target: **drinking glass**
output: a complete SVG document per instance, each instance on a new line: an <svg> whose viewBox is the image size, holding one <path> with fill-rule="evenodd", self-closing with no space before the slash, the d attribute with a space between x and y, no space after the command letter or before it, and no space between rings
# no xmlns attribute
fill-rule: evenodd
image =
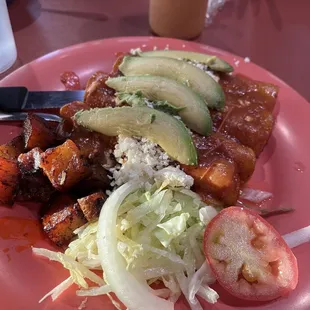
<svg viewBox="0 0 310 310"><path fill-rule="evenodd" d="M1 73L9 69L14 63L17 57L17 54L15 42L11 25L10 21L7 7L6 0L0 0L0 73Z"/></svg>

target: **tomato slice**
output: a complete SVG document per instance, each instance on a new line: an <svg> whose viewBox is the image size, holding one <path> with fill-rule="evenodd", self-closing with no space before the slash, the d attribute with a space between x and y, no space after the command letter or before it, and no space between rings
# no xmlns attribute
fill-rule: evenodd
<svg viewBox="0 0 310 310"><path fill-rule="evenodd" d="M253 212L240 207L230 207L221 211L207 226L204 237L204 251L207 259L219 283L232 294L240 298L250 300L268 301L286 295L296 287L298 280L298 270L297 261L294 255L278 232L267 222L257 214Z"/></svg>

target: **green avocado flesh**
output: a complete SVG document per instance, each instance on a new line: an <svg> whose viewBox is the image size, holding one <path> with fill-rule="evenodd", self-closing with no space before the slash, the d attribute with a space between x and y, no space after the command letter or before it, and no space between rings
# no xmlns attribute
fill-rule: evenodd
<svg viewBox="0 0 310 310"><path fill-rule="evenodd" d="M233 67L228 63L217 56L200 53L194 52L175 50L158 50L154 51L149 51L138 54L143 57L166 57L178 59L184 59L201 63L206 65L212 70L227 73L234 71Z"/></svg>
<svg viewBox="0 0 310 310"><path fill-rule="evenodd" d="M132 93L141 92L144 97L150 100L157 101L166 101L176 107L185 108L179 111L179 115L188 127L198 133L206 136L212 132L212 122L210 114L204 100L196 93L188 87L171 79L156 76L144 75L142 76L136 76L124 77L110 78L105 82L108 86L114 89L118 92L123 92Z"/></svg>
<svg viewBox="0 0 310 310"><path fill-rule="evenodd" d="M220 85L215 80L202 70L182 60L164 57L134 57L126 56L123 60L118 69L126 76L131 76L148 75L159 76L169 78L186 85L202 96L209 108L214 108L220 110L225 106L225 95Z"/></svg>
<svg viewBox="0 0 310 310"><path fill-rule="evenodd" d="M91 130L110 136L124 135L127 136L139 136L144 137L157 144L173 159L183 164L190 165L197 165L197 153L192 139L184 124L175 118L163 112L146 107L124 107L113 108L98 108L77 112L74 117L77 124Z"/></svg>

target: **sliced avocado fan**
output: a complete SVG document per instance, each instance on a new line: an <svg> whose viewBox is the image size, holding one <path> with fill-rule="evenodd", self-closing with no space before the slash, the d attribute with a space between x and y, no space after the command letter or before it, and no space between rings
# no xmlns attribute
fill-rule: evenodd
<svg viewBox="0 0 310 310"><path fill-rule="evenodd" d="M212 70L226 73L233 72L233 67L228 63L217 56L200 53L194 52L175 50L158 50L154 51L149 51L138 54L143 57L166 57L180 59L184 59L193 61L205 64Z"/></svg>
<svg viewBox="0 0 310 310"><path fill-rule="evenodd" d="M135 57L125 56L118 69L126 76L133 76L146 75L159 76L175 80L186 85L199 94L205 101L209 108L213 108L218 110L222 110L225 104L225 96L222 87L211 77L207 73L191 64L187 63L186 61L165 57Z"/></svg>
<svg viewBox="0 0 310 310"><path fill-rule="evenodd" d="M202 98L196 93L188 87L171 79L170 79L157 76L144 75L140 76L135 76L110 78L105 82L108 86L114 89L118 92L135 93L139 91L143 94L144 97L152 101L166 101L176 107L183 108L183 109L179 111L179 115L184 122L189 128L202 135L209 135L212 131L212 120L207 106Z"/></svg>
<svg viewBox="0 0 310 310"><path fill-rule="evenodd" d="M183 164L190 165L197 165L197 152L191 136L183 123L174 117L162 112L146 107L124 107L113 108L98 108L81 111L75 114L74 118L78 125L82 126L90 130L98 132L110 136L124 135L127 136L139 136L144 137L157 144L173 159Z"/></svg>

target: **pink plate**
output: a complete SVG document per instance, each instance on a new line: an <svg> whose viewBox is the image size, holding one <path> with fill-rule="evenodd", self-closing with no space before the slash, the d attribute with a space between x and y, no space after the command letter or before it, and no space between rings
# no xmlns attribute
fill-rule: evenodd
<svg viewBox="0 0 310 310"><path fill-rule="evenodd" d="M124 37L95 41L77 45L53 52L32 62L16 71L0 82L0 86L25 86L32 90L63 90L59 75L65 71L75 71L80 77L83 85L95 70L110 71L116 52L125 52L138 47L144 50L149 50L156 46L159 50L168 47L172 49L181 49L218 55L232 64L239 60L239 66L234 70L255 79L280 85L280 92L277 110L277 123L268 145L259 159L255 173L250 182L258 187L272 191L274 195L273 205L293 208L297 210L291 214L274 216L270 221L282 235L310 224L308 205L310 177L310 145L309 141L310 123L310 106L306 100L282 81L270 73L252 63L245 63L243 59L220 50L195 43L169 39L149 37ZM32 309L77 309L85 298L76 297L73 289L54 302L49 299L39 305L38 300L47 292L67 277L69 273L57 263L51 263L46 260L34 257L31 252L31 245L52 248L40 231L37 208L16 205L12 208L0 207L0 309ZM221 299L216 305L204 304L204 308L221 310L236 309L294 309L310 309L310 288L309 273L310 244L305 244L293 250L298 260L300 277L297 289L286 298L281 298L273 302L259 304L238 300L219 289ZM88 298L85 309L114 309L110 301L104 297ZM4 143L18 133L19 127L11 125L1 125L0 143ZM175 309L188 309L181 300Z"/></svg>

